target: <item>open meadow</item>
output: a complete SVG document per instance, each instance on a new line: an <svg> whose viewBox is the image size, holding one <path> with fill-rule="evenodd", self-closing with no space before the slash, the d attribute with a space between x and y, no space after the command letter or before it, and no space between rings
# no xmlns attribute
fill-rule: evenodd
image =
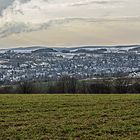
<svg viewBox="0 0 140 140"><path fill-rule="evenodd" d="M130 95L131 94L119 95L15 95L0 95L0 140L24 140L28 139L33 140L45 140L50 139L54 140L58 139L66 140L64 139L75 140L109 140L140 140L140 95L136 94Z"/></svg>

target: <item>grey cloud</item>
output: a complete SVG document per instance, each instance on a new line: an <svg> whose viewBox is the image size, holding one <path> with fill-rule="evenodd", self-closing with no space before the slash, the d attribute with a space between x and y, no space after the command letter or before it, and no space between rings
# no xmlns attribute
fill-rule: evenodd
<svg viewBox="0 0 140 140"><path fill-rule="evenodd" d="M30 1L32 0L18 0L22 3L25 3Z"/></svg>
<svg viewBox="0 0 140 140"><path fill-rule="evenodd" d="M0 29L0 38L2 38L12 34L15 33L15 34L23 32L26 32L33 31L28 27L29 26L23 23L18 23L8 24L9 23L5 24L6 25L1 28Z"/></svg>
<svg viewBox="0 0 140 140"><path fill-rule="evenodd" d="M8 23L4 25L1 29L0 27L0 38L3 38L8 36L12 34L16 34L25 32L29 32L41 30L46 29L51 26L55 25L59 25L67 23L74 21L78 21L93 22L104 22L121 21L125 21L140 20L140 17L126 17L122 18L116 18L112 19L114 18L109 19L105 18L67 18L61 19L51 20L46 23L40 24L41 25L34 27L36 26L32 27L33 26L28 24L22 23L16 23L8 24Z"/></svg>
<svg viewBox="0 0 140 140"><path fill-rule="evenodd" d="M0 0L0 15L2 15L2 11L12 4L14 1L15 0Z"/></svg>
<svg viewBox="0 0 140 140"><path fill-rule="evenodd" d="M3 10L4 10L11 5L12 5L12 3L16 0L0 0L0 16L2 16L2 14ZM30 0L18 0L22 3L25 3L29 1L32 1Z"/></svg>

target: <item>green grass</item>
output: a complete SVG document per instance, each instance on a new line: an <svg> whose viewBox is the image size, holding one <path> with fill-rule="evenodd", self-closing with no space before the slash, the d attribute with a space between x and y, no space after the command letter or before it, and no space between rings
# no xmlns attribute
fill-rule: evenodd
<svg viewBox="0 0 140 140"><path fill-rule="evenodd" d="M33 140L45 140L50 139L55 140L59 139L66 140L64 139L75 140L109 140L140 140L140 95L0 95L0 140L24 140L28 139Z"/></svg>

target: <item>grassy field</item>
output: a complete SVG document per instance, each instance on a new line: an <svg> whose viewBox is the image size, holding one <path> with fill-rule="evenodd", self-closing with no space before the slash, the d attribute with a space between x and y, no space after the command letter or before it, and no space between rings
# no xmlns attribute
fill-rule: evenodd
<svg viewBox="0 0 140 140"><path fill-rule="evenodd" d="M64 139L75 140L109 140L140 140L140 95L0 95L0 140L23 140L27 139L36 140L48 140L50 139L55 140L59 139L66 140Z"/></svg>

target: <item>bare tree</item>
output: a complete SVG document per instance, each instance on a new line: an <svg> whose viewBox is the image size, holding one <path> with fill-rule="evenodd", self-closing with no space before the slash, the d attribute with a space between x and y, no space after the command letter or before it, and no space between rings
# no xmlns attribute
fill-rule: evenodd
<svg viewBox="0 0 140 140"><path fill-rule="evenodd" d="M129 92L130 80L126 78L119 78L114 81L114 85L115 93L128 93Z"/></svg>
<svg viewBox="0 0 140 140"><path fill-rule="evenodd" d="M29 94L34 93L35 89L33 88L35 88L33 84L34 83L32 83L28 81L23 81L25 82L20 82L17 87L17 92L21 94Z"/></svg>
<svg viewBox="0 0 140 140"><path fill-rule="evenodd" d="M77 83L77 79L73 77L65 76L62 77L57 81L53 83L48 84L48 92L51 93L76 93Z"/></svg>

